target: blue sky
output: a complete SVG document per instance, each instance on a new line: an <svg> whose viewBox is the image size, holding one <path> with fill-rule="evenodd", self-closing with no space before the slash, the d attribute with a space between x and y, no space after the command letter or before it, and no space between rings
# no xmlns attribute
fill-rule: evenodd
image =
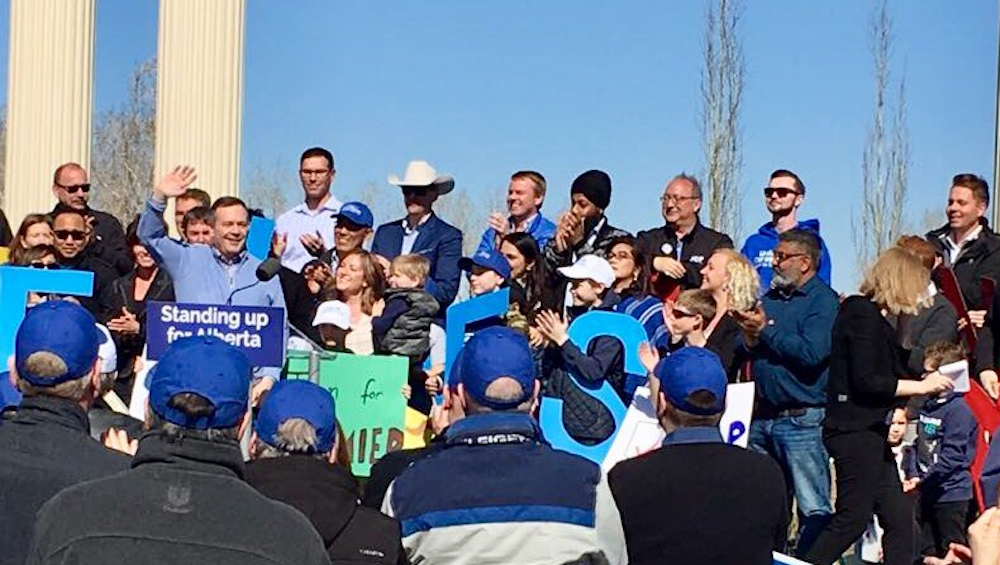
<svg viewBox="0 0 1000 565"><path fill-rule="evenodd" d="M611 222L633 231L660 224L658 197L665 181L678 171L703 171L698 112L704 2L554 0L490 2L275 1L248 0L246 37L243 166L286 164L292 186L298 153L312 144L329 147L337 157L337 194L350 196L370 181L384 184L387 173L401 172L410 158L426 158L475 197L500 196L512 170L535 167L549 178L548 214L562 210L573 177L588 168L605 168L614 179ZM855 272L850 218L860 192L862 146L871 116L873 86L867 27L876 2L808 2L748 0L741 28L747 64L742 181L744 232L767 220L760 193L772 169L789 167L801 174L809 189L803 216L820 218L833 259L835 287L852 290ZM896 38L893 63L897 78L905 69L911 156L908 214L919 225L926 209L942 209L951 174L965 170L992 177L997 54L997 5L983 0L894 1L890 2ZM99 111L123 100L127 75L136 63L155 55L157 4L151 1L99 0L94 108ZM0 3L0 92L5 96L9 1Z"/></svg>

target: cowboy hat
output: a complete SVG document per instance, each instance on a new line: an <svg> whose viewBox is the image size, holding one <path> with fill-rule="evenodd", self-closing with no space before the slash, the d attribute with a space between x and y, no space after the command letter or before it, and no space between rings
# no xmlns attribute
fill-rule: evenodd
<svg viewBox="0 0 1000 565"><path fill-rule="evenodd" d="M393 174L388 177L388 182L393 185L401 187L417 187L436 186L439 195L444 195L451 191L454 187L454 180L451 176L445 175L438 175L436 170L426 161L417 160L408 163L404 176L400 178Z"/></svg>

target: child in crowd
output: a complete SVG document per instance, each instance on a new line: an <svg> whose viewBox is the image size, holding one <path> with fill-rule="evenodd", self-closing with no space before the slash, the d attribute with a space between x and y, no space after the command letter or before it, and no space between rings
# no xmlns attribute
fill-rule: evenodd
<svg viewBox="0 0 1000 565"><path fill-rule="evenodd" d="M711 291L703 289L693 289L682 292L672 306L665 308L666 322L670 335L670 351L686 346L706 347L707 342L705 332L706 326L715 318L717 305Z"/></svg>
<svg viewBox="0 0 1000 565"><path fill-rule="evenodd" d="M938 558L946 555L950 542L967 545L966 532L973 493L972 478L970 468L975 455L977 426L974 416L965 401L963 393L945 392L927 399L920 411L914 455L906 470L907 479L903 483L904 492L919 491L918 520L922 531L921 555ZM956 343L940 342L928 347L925 354L925 370L931 372L938 371L942 366L967 360L962 347Z"/></svg>
<svg viewBox="0 0 1000 565"><path fill-rule="evenodd" d="M474 256L462 258L459 262L459 268L467 273L471 297L478 297L498 290L504 287L506 281L510 279L511 271L509 263L503 255L497 252L479 251Z"/></svg>
<svg viewBox="0 0 1000 565"><path fill-rule="evenodd" d="M346 337L350 329L350 308L342 301L333 300L321 303L317 308L313 322L313 326L317 328L321 341L320 345L328 351L339 352L347 352L346 343Z"/></svg>
<svg viewBox="0 0 1000 565"><path fill-rule="evenodd" d="M909 422L907 408L895 408L892 412L887 438L887 442L893 454L901 481L905 481L903 468L904 460L908 461L912 454L913 446L904 442ZM861 538L856 545L855 553L863 563L882 563L884 558L882 543L884 532L878 521L877 517L873 516Z"/></svg>
<svg viewBox="0 0 1000 565"><path fill-rule="evenodd" d="M428 379L421 367L430 350L430 327L440 308L436 299L423 288L430 273L430 263L426 257L414 253L397 256L390 264L388 276L389 289L384 293L384 305L373 312L372 324L376 351L380 353L404 356L410 359L410 374L409 381L412 391L409 401L410 406L426 414L430 413L431 399L426 387Z"/></svg>
<svg viewBox="0 0 1000 565"><path fill-rule="evenodd" d="M202 243L203 244L212 245L214 236L214 212L209 208L200 206L187 211L182 218L182 237L184 241L190 244Z"/></svg>

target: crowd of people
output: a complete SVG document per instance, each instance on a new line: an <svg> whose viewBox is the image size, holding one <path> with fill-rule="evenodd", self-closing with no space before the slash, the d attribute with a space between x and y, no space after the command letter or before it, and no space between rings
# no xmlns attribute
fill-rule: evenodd
<svg viewBox="0 0 1000 565"><path fill-rule="evenodd" d="M464 233L434 213L434 204L454 189L455 180L420 160L387 180L402 192L402 217L379 224L366 203L336 199L334 155L319 146L303 151L298 166L304 201L277 218L267 259L246 250L253 210L237 197L212 198L196 187L196 170L181 165L157 181L139 217L120 220L90 207L87 170L72 162L55 169L52 190L59 203L50 213L27 215L13 232L0 211L0 245L8 248L7 265L93 272L93 294L77 297L32 292L6 377L0 380L0 563L209 562L223 563L771 563L773 550L817 564L833 564L869 531L877 531L885 564L1000 563L1000 439L989 446L966 396L979 391L998 410L1000 238L984 219L991 195L983 178L961 173L950 180L945 225L922 236L905 236L868 266L858 293L846 297L831 288L832 262L816 219L799 218L807 187L795 172L778 168L765 181L762 196L771 218L737 250L731 237L701 224L702 188L697 178L682 172L667 182L660 198L663 223L632 235L606 216L612 197L612 178L601 170L585 171L573 181L564 213L542 212L549 189L542 173L520 170L510 176L505 211L485 217L482 235ZM309 382L285 378L281 367L252 366L242 352L213 337L188 337L173 342L151 371L143 371L148 302L280 307L286 312L285 348L407 357L406 409L425 424L426 446L385 454L365 481L355 478L331 392ZM606 385L628 406L639 387L646 387L665 439L661 447L602 472L599 465L548 445L536 419L541 398L559 399L565 432L584 447L600 445L616 434L616 416L588 390ZM445 319L466 277L469 299L508 290L507 311L467 325L465 342L446 377ZM646 331L643 345L633 353L614 335L599 336L582 346L569 338L569 324L592 310L629 315ZM730 383L756 383L748 450L726 444L718 428ZM144 422L122 413L141 374L149 396ZM626 372L626 356L640 358L646 374ZM479 242L474 254L462 256L467 238ZM173 206L173 234L163 216Z"/></svg>

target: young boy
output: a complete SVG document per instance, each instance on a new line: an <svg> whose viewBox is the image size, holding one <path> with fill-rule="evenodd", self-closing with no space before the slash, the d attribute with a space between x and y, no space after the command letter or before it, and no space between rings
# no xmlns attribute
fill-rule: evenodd
<svg viewBox="0 0 1000 565"><path fill-rule="evenodd" d="M506 281L510 279L511 273L510 265L505 257L498 252L480 251L473 256L462 258L458 264L459 268L468 274L470 294L475 297L494 292L503 287Z"/></svg>
<svg viewBox="0 0 1000 565"><path fill-rule="evenodd" d="M908 465L904 491L918 489L920 498L918 519L922 533L921 555L941 558L947 553L950 543L967 544L966 531L973 491L970 467L975 455L977 423L962 393L946 392L927 399L920 411L915 448L915 464ZM940 342L928 347L925 354L925 369L930 373L946 365L966 360L962 347L956 343Z"/></svg>
<svg viewBox="0 0 1000 565"><path fill-rule="evenodd" d="M426 414L430 411L431 403L430 396L425 388L426 376L420 368L430 349L430 327L439 309L436 299L423 288L429 273L431 265L425 256L413 254L406 254L395 257L390 264L388 278L390 289L384 293L384 309L371 319L377 352L409 357L410 361L410 374L409 383L412 388L412 395L409 401L410 406Z"/></svg>
<svg viewBox="0 0 1000 565"><path fill-rule="evenodd" d="M312 324L317 329L320 337L320 345L328 351L339 352L347 352L346 343L346 337L350 330L350 309L343 301L333 300L320 303L317 308Z"/></svg>
<svg viewBox="0 0 1000 565"><path fill-rule="evenodd" d="M711 291L702 289L693 289L681 292L671 308L665 308L666 323L670 333L670 347L671 351L687 346L706 347L705 327L715 318L717 305Z"/></svg>

